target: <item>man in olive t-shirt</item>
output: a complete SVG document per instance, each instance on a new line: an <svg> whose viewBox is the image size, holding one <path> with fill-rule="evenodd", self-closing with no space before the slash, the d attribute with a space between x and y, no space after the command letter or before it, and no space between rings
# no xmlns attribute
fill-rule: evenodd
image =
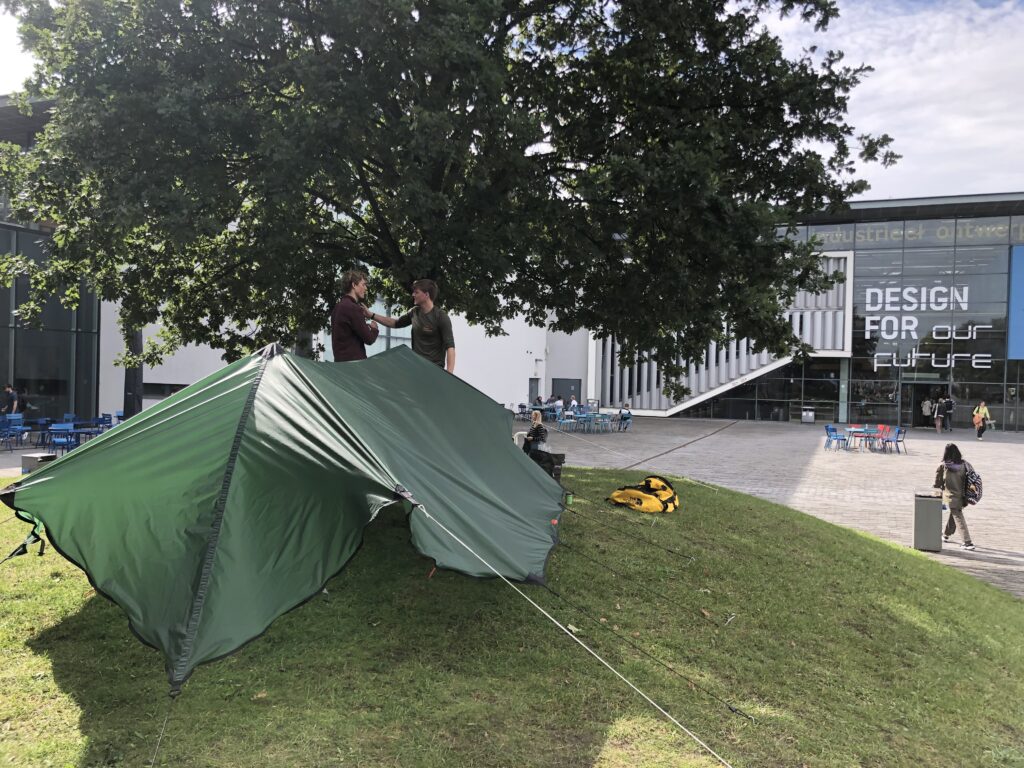
<svg viewBox="0 0 1024 768"><path fill-rule="evenodd" d="M450 373L454 373L455 357L455 347L451 322L446 312L433 304L437 294L437 286L433 280L421 279L413 283L411 294L415 306L403 316L396 318L382 316L371 313L367 309L367 317L392 328L398 328L412 326L412 347L414 351Z"/></svg>

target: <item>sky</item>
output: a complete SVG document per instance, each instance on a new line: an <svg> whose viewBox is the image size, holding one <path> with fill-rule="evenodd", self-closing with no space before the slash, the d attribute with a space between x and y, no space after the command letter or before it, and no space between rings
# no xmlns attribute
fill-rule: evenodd
<svg viewBox="0 0 1024 768"><path fill-rule="evenodd" d="M1024 191L1024 102L1019 93L1024 61L1024 0L839 0L840 16L823 35L795 18L770 20L769 27L782 38L789 56L797 56L806 45L843 50L849 65L869 64L875 69L854 93L850 102L850 121L859 133L888 133L895 138L893 149L904 157L889 170L869 163L858 170L872 188L860 197L867 200ZM32 59L19 48L14 19L0 14L0 94L17 90L31 71Z"/></svg>

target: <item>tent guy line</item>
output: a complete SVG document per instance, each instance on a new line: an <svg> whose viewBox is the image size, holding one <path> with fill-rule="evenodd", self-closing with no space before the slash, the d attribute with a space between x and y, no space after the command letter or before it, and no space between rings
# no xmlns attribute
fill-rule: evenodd
<svg viewBox="0 0 1024 768"><path fill-rule="evenodd" d="M601 620L582 606L567 598L545 583L544 588L561 600L584 615L599 627L610 633L640 653L683 680L693 687L727 708L733 713L747 719L756 724L755 718L741 709L733 705L728 701L718 696L703 686L680 672L671 665L648 651Z"/></svg>
<svg viewBox="0 0 1024 768"><path fill-rule="evenodd" d="M689 606L685 606L669 597L649 587L639 580L600 561L584 553L580 550L564 541L559 543L568 551L572 552L585 559L596 564L622 579L635 584L643 591L675 606L685 612L694 614L704 621L716 627L725 626Z"/></svg>
<svg viewBox="0 0 1024 768"><path fill-rule="evenodd" d="M627 466L619 468L624 470L635 468L645 463L664 456L677 450L682 449L697 442L715 435L735 425L738 421L733 421L725 425L706 434L701 435L687 442L669 449L653 456L648 457Z"/></svg>
<svg viewBox="0 0 1024 768"><path fill-rule="evenodd" d="M563 632L638 694L673 724L718 761L725 768L733 768L730 764L695 734L674 717L637 686L618 671L607 661L580 639L571 631L492 566L482 557L439 521L432 517L421 503L416 508L421 510L425 516L471 554L506 584L540 612Z"/></svg>
<svg viewBox="0 0 1024 768"><path fill-rule="evenodd" d="M177 700L177 697L170 697L169 702L163 723L155 747L153 756L150 763L150 768L155 768L157 759L162 741L164 736L174 702Z"/></svg>

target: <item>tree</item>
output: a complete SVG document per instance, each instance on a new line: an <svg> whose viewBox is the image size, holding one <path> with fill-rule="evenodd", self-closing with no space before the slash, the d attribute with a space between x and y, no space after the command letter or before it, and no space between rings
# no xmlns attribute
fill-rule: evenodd
<svg viewBox="0 0 1024 768"><path fill-rule="evenodd" d="M889 137L857 136L846 120L847 98L869 68L842 66L842 54L809 52L790 60L760 20L766 12L795 12L822 28L837 14L832 0L726 2L722 0L276 0L255 2L192 0L0 0L20 18L22 39L41 61L29 93L56 99L51 121L27 154L8 146L0 155L0 177L11 192L17 215L55 224L50 259L42 266L7 257L7 275L29 272L39 298L85 281L105 299L119 301L126 329L159 321L168 329L164 349L150 348L150 359L182 342L211 343L232 358L272 340L291 342L301 330L323 327L341 269L372 266L382 295L396 300L418 276L440 280L443 304L494 332L515 314L568 332L582 327L617 339L627 357L651 350L669 380L681 373L677 359L700 359L708 342L734 334L781 355L800 346L780 314L797 292L830 286L810 245L775 236L775 229L815 210L838 207L867 185L854 177L853 154L890 164Z"/></svg>

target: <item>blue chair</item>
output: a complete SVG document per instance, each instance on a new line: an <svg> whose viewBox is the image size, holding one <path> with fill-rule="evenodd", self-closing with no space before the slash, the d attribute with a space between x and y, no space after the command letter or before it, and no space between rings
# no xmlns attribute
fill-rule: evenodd
<svg viewBox="0 0 1024 768"><path fill-rule="evenodd" d="M32 431L31 427L25 425L24 420L24 415L20 413L6 414L6 424L7 430L20 447L23 443L24 435Z"/></svg>
<svg viewBox="0 0 1024 768"><path fill-rule="evenodd" d="M577 427L577 420L570 414L564 414L557 422L557 426L560 431L569 432L575 432Z"/></svg>
<svg viewBox="0 0 1024 768"><path fill-rule="evenodd" d="M49 441L54 449L60 448L62 455L79 446L79 435L74 432L74 423L70 422L51 424L50 431L50 437Z"/></svg>
<svg viewBox="0 0 1024 768"><path fill-rule="evenodd" d="M102 413L98 420L99 425L104 431L110 429L113 425L113 419L111 414L107 413Z"/></svg>
<svg viewBox="0 0 1024 768"><path fill-rule="evenodd" d="M0 448L6 447L9 451L13 452L15 443L18 436L11 428L6 420L3 420L0 424Z"/></svg>
<svg viewBox="0 0 1024 768"><path fill-rule="evenodd" d="M595 422L595 415L592 413L580 413L577 417L577 425L576 427L577 431L581 431L589 433L593 431Z"/></svg>
<svg viewBox="0 0 1024 768"><path fill-rule="evenodd" d="M907 453L905 442L906 428L896 426L895 431L883 438L882 443L883 450L888 450L889 447L893 447L900 454L900 445L903 445L903 453Z"/></svg>
<svg viewBox="0 0 1024 768"><path fill-rule="evenodd" d="M115 410L115 416L117 423L121 423L124 419L124 414L123 410Z"/></svg>
<svg viewBox="0 0 1024 768"><path fill-rule="evenodd" d="M825 445L826 449L830 447L837 451L841 445L845 449L849 447L846 433L840 433L834 425L825 425L825 428L827 437Z"/></svg>

